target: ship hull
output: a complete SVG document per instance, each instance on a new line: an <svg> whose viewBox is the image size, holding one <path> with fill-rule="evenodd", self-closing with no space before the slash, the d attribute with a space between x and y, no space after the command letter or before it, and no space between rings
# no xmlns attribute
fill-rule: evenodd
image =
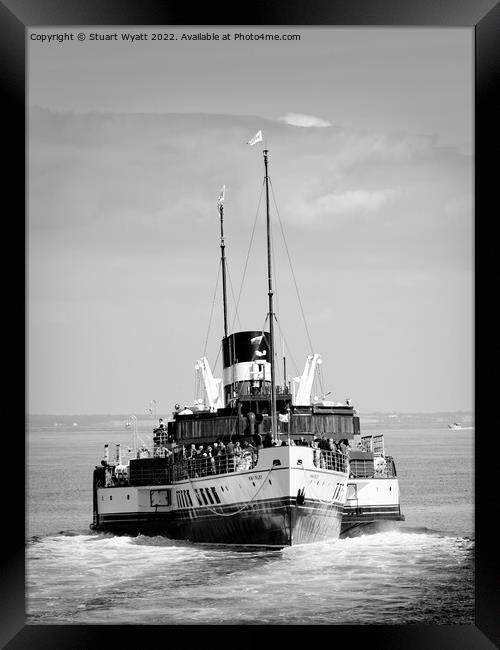
<svg viewBox="0 0 500 650"><path fill-rule="evenodd" d="M374 532L378 532L392 527L393 522L404 521L405 517L401 514L399 504L392 506L370 506L362 508L345 508L342 519L341 530L341 536L349 536L356 534Z"/></svg>
<svg viewBox="0 0 500 650"><path fill-rule="evenodd" d="M404 517L401 513L399 501L399 485L397 477L391 478L350 479L347 485L347 497L342 517L341 536L372 532L378 532L392 526L393 522L404 521Z"/></svg>
<svg viewBox="0 0 500 650"><path fill-rule="evenodd" d="M163 535L170 538L200 543L248 546L283 547L339 538L346 491L347 473L338 471L330 471L314 465L312 449L306 448L282 447L261 451L258 465L252 469L221 475L211 475L178 481L171 485L150 485L115 487L100 487L94 483L94 520L91 526L92 530L126 534Z"/></svg>
<svg viewBox="0 0 500 650"><path fill-rule="evenodd" d="M303 505L297 505L295 499L280 498L253 503L252 507L239 512L240 508L226 508L219 513L183 512L146 514L132 513L119 513L100 516L98 525L93 526L94 530L133 535L164 535L172 539L180 539L198 543L218 544L244 546L259 546L279 548L339 538L340 533L342 512L342 506L306 500Z"/></svg>

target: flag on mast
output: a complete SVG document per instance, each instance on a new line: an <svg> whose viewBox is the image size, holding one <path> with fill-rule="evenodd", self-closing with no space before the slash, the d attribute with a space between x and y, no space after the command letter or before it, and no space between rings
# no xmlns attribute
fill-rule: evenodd
<svg viewBox="0 0 500 650"><path fill-rule="evenodd" d="M260 130L251 140L247 141L247 144L252 145L253 145L263 140L262 131Z"/></svg>
<svg viewBox="0 0 500 650"><path fill-rule="evenodd" d="M225 194L225 186L224 184L218 198L218 206L219 212L223 205Z"/></svg>

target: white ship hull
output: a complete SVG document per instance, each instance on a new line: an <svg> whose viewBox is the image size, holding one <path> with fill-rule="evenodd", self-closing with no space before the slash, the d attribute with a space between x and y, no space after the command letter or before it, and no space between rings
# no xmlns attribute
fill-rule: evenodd
<svg viewBox="0 0 500 650"><path fill-rule="evenodd" d="M93 529L98 530L136 534L162 534L175 539L185 539L196 542L250 546L281 547L339 538L347 490L347 473L317 467L314 462L314 451L311 447L283 446L259 450L258 463L250 470L243 469L225 474L212 474L209 466L207 475L175 481L172 485L156 485L112 487L95 487Z"/></svg>
<svg viewBox="0 0 500 650"><path fill-rule="evenodd" d="M378 527L382 522L403 521L404 517L400 510L399 483L397 477L386 478L378 477L376 478L361 478L348 480L346 501L343 515L341 533L345 534L361 528L365 531L367 527Z"/></svg>

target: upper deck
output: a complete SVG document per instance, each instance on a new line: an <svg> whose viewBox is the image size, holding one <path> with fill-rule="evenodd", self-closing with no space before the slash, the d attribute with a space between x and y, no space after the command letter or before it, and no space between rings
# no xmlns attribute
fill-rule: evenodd
<svg viewBox="0 0 500 650"><path fill-rule="evenodd" d="M233 436L252 437L256 432L263 436L271 431L272 419L269 413L270 402L264 396L241 396L236 407L220 409L216 412L198 411L184 415L175 412L173 421L167 423L169 440L184 444L212 442L218 438L224 439ZM278 399L278 409L286 418L278 418L278 434L282 437L304 437L308 440L324 435L332 438L337 442L344 438L352 438L360 433L359 418L352 406L344 405L325 406L315 405L285 409L285 402Z"/></svg>

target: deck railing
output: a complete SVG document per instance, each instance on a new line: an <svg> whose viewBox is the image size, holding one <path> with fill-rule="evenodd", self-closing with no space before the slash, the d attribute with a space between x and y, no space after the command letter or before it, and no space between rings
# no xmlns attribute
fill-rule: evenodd
<svg viewBox="0 0 500 650"><path fill-rule="evenodd" d="M373 460L351 460L349 467L349 474L350 478L395 478L396 474L393 459L386 456L385 460L385 464L375 464Z"/></svg>
<svg viewBox="0 0 500 650"><path fill-rule="evenodd" d="M120 485L128 484L137 485L154 485L171 484L175 481L184 480L188 478L196 478L253 469L257 461L257 450L249 451L245 450L240 453L226 454L219 456L205 456L192 458L172 458L163 466L144 466L140 465L134 468L127 480L122 479L113 485Z"/></svg>
<svg viewBox="0 0 500 650"><path fill-rule="evenodd" d="M258 453L256 449L242 451L241 453L225 454L218 456L205 456L190 458L173 458L162 466L146 466L141 463L133 468L127 475L120 473L119 481L117 475L106 480L106 486L143 485L169 485L176 481L236 472L252 470L257 463ZM315 467L334 471L347 472L348 468L348 458L340 452L334 452L326 450L313 449L313 459Z"/></svg>
<svg viewBox="0 0 500 650"><path fill-rule="evenodd" d="M224 474L239 471L251 470L256 465L258 455L257 450L245 450L240 454L234 453L217 456L197 457L189 459L183 459L174 465L174 480L181 480L187 478L197 478L205 476Z"/></svg>
<svg viewBox="0 0 500 650"><path fill-rule="evenodd" d="M313 459L315 466L320 468L334 471L345 472L347 471L348 463L347 457L341 452L325 450L316 449L312 450L314 454Z"/></svg>

